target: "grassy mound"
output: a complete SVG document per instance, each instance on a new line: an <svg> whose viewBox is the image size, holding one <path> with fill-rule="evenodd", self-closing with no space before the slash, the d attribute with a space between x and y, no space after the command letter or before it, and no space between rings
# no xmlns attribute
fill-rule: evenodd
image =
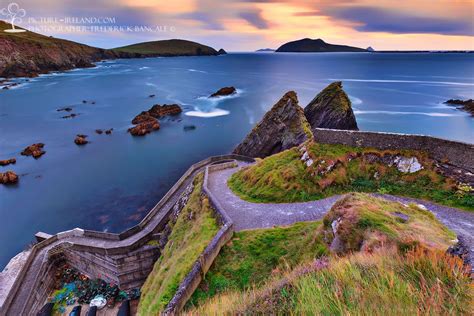
<svg viewBox="0 0 474 316"><path fill-rule="evenodd" d="M260 229L237 232L230 243L223 247L219 255L199 287L191 298L190 305L196 305L221 292L232 289L243 290L260 285L273 273L290 267L294 267L302 262L310 260L328 254L327 246L316 234L316 230L321 226L321 222L302 222L286 227L280 227L269 229Z"/></svg>
<svg viewBox="0 0 474 316"><path fill-rule="evenodd" d="M167 243L160 257L155 264L153 271L151 272L142 288L142 293L140 301L138 315L156 315L165 308L174 295L180 283L186 275L191 269L195 261L215 235L219 229L219 225L214 217L207 198L201 196L201 192L203 179L203 175L199 174L194 181L194 189L186 205L180 213L173 227Z"/></svg>
<svg viewBox="0 0 474 316"><path fill-rule="evenodd" d="M439 223L431 214L414 206L407 206L394 202L385 201L362 194L353 194L337 203L328 214L321 225L313 231L313 238L325 241L329 246L332 242L333 222L340 220L335 233L349 245L343 257L332 255L328 257L308 261L294 268L290 268L282 272L274 272L267 282L260 283L260 286L244 290L231 290L214 296L204 304L188 311L192 315L214 314L218 311L223 314L293 314L316 315L383 315L450 314L469 315L472 311L473 290L468 270L463 264L461 259L445 254L446 249L452 242L453 234ZM305 244L293 244L297 248L305 248ZM408 217L401 218L400 212Z"/></svg>
<svg viewBox="0 0 474 316"><path fill-rule="evenodd" d="M311 142L306 144L307 151L309 158L313 160L313 164L308 167L302 159L302 153L297 147L266 158L253 165L238 172L231 177L228 183L231 189L243 199L255 202L294 202L316 200L338 194L350 192L377 192L426 199L442 204L461 208L467 210L474 210L474 195L464 191L454 180L445 177L436 171L435 163L423 152L405 150L397 151L381 151L376 149L352 147L341 145L330 145ZM401 173L395 165L390 166L382 161L385 157L399 155L406 157L416 157L424 168L414 173Z"/></svg>

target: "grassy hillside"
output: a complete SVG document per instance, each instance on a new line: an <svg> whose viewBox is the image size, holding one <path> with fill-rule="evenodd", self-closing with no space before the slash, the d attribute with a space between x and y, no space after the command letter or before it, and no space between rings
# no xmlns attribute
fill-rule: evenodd
<svg viewBox="0 0 474 316"><path fill-rule="evenodd" d="M256 285L260 285L269 278L275 269L283 270L289 267L293 267L302 262L328 254L327 246L315 233L321 222L304 222L285 227L280 227L269 229L260 229L236 232L231 242L226 245L222 250L200 286L195 292L189 304L198 304L219 293L230 290L243 290Z"/></svg>
<svg viewBox="0 0 474 316"><path fill-rule="evenodd" d="M446 314L469 315L472 311L473 290L468 271L459 258L448 255L444 252L453 242L454 234L441 225L432 214L415 206L408 206L375 198L362 194L352 194L335 204L319 226L311 230L302 230L301 235L324 241L330 249L334 241L333 224L335 219L340 223L335 232L347 247L345 252L321 258L319 252L312 250L303 243L289 241L294 248L307 253L296 267L289 265L287 269L274 269L271 274L267 273L262 277L249 277L248 284L256 282L257 286L242 290L238 287L233 287L211 298L198 307L188 309L188 313L193 315L228 314L291 314L322 315L387 315ZM240 247L237 255L232 257L224 253L219 255L219 267L213 267L210 271L221 271L220 265L231 266L236 258L251 256L255 249L251 244L247 247ZM261 247L259 257L265 257L264 253L275 251L270 247ZM233 240L226 250L234 248ZM248 240L239 235L241 241ZM292 230L303 229L293 226ZM262 261L256 260L258 266ZM401 219L400 214L406 215Z"/></svg>
<svg viewBox="0 0 474 316"><path fill-rule="evenodd" d="M230 178L229 185L234 192L244 199L255 202L291 202L315 200L341 193L354 192L378 192L431 200L438 203L474 211L474 194L467 192L472 189L438 173L434 163L425 153L413 151L383 151L367 148L358 148L340 145L328 145L311 142L306 144L308 156L314 163L309 167L302 159L303 153L297 147L266 158L253 165L238 172ZM384 161L389 157L397 156L416 157L423 166L423 169L414 173L404 173L399 171L395 165L390 166Z"/></svg>
<svg viewBox="0 0 474 316"><path fill-rule="evenodd" d="M207 198L201 196L201 192L203 179L203 175L201 174L196 177L194 183L195 187L186 205L179 214L175 223L172 223L172 230L167 243L160 257L155 264L153 271L151 272L142 288L142 293L139 305L138 315L156 315L165 308L174 295L180 283L191 269L193 264L212 239L219 229L219 225L213 215Z"/></svg>
<svg viewBox="0 0 474 316"><path fill-rule="evenodd" d="M211 47L194 42L185 40L175 39L165 40L147 42L135 44L113 49L117 52L133 53L154 56L183 56L206 55L218 55L217 51Z"/></svg>

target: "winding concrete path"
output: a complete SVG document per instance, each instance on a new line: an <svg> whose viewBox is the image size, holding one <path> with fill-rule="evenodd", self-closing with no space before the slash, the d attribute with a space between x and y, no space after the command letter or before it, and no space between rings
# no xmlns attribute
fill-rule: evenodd
<svg viewBox="0 0 474 316"><path fill-rule="evenodd" d="M288 225L296 222L305 221L312 221L322 219L332 206L342 195L339 195L319 200L299 203L254 203L243 200L232 192L228 186L227 181L232 174L248 164L239 162L237 167L220 170L209 173L209 188L225 210L234 222L236 231L248 229L261 228L283 225ZM449 207L443 206L426 201L410 198L387 195L374 194L372 195L382 197L388 200L404 203L415 203L424 205L445 225L457 234L463 236L466 243L470 250L470 260L474 263L474 212L468 212Z"/></svg>

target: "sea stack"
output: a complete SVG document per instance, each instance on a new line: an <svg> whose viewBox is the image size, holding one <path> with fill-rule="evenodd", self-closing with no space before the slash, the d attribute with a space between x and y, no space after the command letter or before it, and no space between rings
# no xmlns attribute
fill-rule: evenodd
<svg viewBox="0 0 474 316"><path fill-rule="evenodd" d="M262 119L236 148L233 153L246 156L263 158L296 146L307 140L312 138L312 133L309 125L304 115L303 109L299 106L297 96L294 91L289 91L268 111Z"/></svg>
<svg viewBox="0 0 474 316"><path fill-rule="evenodd" d="M342 88L342 82L338 81L332 83L323 90L308 104L304 110L304 113L312 129L319 128L324 128L346 130L358 130L358 128L355 116L353 112L350 100L348 96Z"/></svg>

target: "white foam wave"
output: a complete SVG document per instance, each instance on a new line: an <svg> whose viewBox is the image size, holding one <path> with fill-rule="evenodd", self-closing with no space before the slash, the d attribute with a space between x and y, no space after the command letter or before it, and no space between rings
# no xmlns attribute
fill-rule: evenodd
<svg viewBox="0 0 474 316"><path fill-rule="evenodd" d="M466 86L474 86L474 83L455 82L445 81L433 81L411 80L390 80L368 79L351 79L346 78L344 79L329 79L327 80L334 81L359 82L385 83L415 83L424 84L445 85Z"/></svg>
<svg viewBox="0 0 474 316"><path fill-rule="evenodd" d="M377 114L398 115L422 115L436 117L447 117L462 116L459 114L442 113L436 112L414 112L394 111L373 111L355 110L354 113L357 114Z"/></svg>
<svg viewBox="0 0 474 316"><path fill-rule="evenodd" d="M208 73L208 72L200 70L192 69L188 69L188 71L192 72L207 73Z"/></svg>
<svg viewBox="0 0 474 316"><path fill-rule="evenodd" d="M207 112L197 110L191 111L186 112L185 115L190 116L205 118L209 118L214 117L229 115L230 113L230 111L225 110L217 108L216 108L211 111Z"/></svg>
<svg viewBox="0 0 474 316"><path fill-rule="evenodd" d="M145 67L140 67L139 70L143 70L148 69L151 67L143 66Z"/></svg>
<svg viewBox="0 0 474 316"><path fill-rule="evenodd" d="M363 103L361 99L350 95L349 94L349 98L352 104L355 105L359 105Z"/></svg>

